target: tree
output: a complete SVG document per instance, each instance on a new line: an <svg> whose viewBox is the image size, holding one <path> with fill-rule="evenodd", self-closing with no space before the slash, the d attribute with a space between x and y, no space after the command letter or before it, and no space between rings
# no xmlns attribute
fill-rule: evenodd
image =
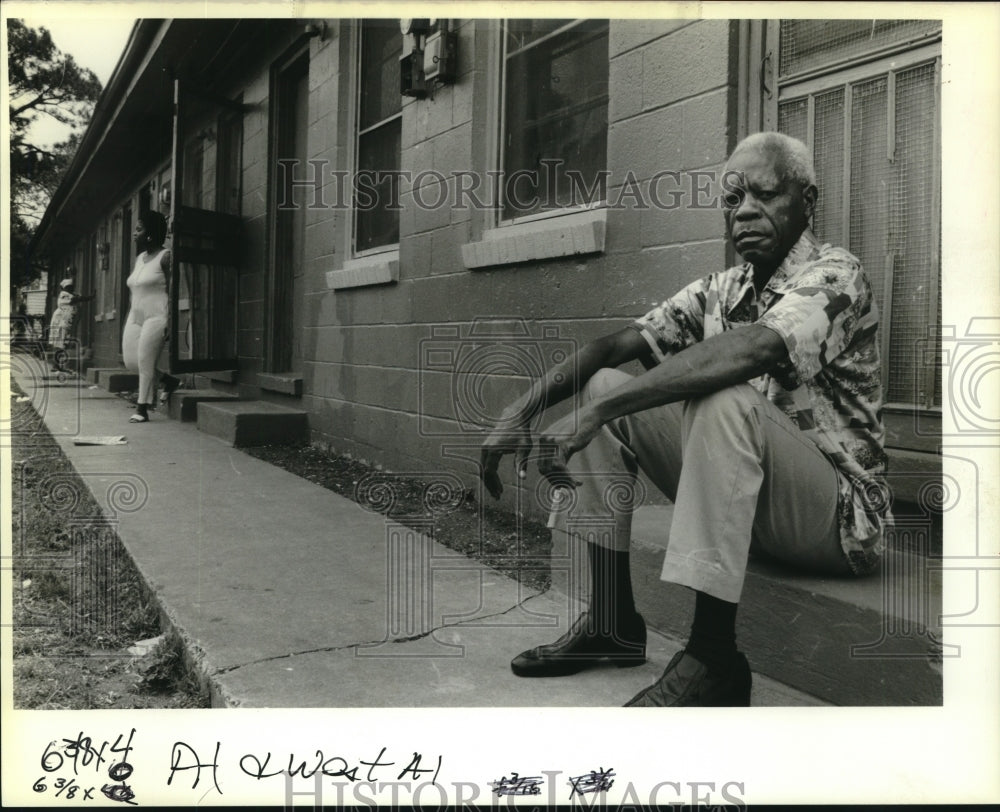
<svg viewBox="0 0 1000 812"><path fill-rule="evenodd" d="M8 55L10 142L11 286L24 285L36 278L43 267L29 252L31 238L44 210L77 149L81 138L102 88L93 72L77 65L73 57L59 51L46 28L32 29L16 18L8 21ZM48 116L71 128L67 140L47 148L31 142L30 128L42 116Z"/></svg>

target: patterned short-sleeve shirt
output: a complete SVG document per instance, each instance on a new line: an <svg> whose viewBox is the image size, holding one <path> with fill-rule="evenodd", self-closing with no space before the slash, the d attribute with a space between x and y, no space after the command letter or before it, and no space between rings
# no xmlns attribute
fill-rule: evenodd
<svg viewBox="0 0 1000 812"><path fill-rule="evenodd" d="M821 245L807 229L758 295L754 285L752 265L746 263L695 281L636 321L633 326L646 339L656 362L695 343L728 330L755 323L768 327L782 337L789 357L770 373L749 382L787 414L837 467L840 483L838 508L841 543L853 571L859 574L871 571L882 552L884 528L890 521L884 477L887 462L883 447L881 367L877 334L878 312L868 280L858 259L843 249Z"/></svg>

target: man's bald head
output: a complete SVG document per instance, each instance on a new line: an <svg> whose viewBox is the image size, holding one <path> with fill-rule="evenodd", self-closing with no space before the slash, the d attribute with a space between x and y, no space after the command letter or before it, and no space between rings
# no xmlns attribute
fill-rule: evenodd
<svg viewBox="0 0 1000 812"><path fill-rule="evenodd" d="M767 155L774 161L776 171L782 180L791 180L799 183L802 187L815 186L817 182L811 154L807 146L801 141L785 134L776 132L762 132L749 135L734 148L726 168L741 151L749 149L758 150Z"/></svg>

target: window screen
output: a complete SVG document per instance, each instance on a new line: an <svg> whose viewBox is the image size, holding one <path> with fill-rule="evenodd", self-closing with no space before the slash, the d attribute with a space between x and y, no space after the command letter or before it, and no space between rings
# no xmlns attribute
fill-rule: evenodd
<svg viewBox="0 0 1000 812"><path fill-rule="evenodd" d="M359 189L355 199L355 250L361 252L399 243L398 183L395 177L400 168L401 138L400 58L402 51L402 36L397 20L365 20L361 26L357 163Z"/></svg>
<svg viewBox="0 0 1000 812"><path fill-rule="evenodd" d="M783 78L810 70L830 62L839 61L901 43L916 42L939 35L941 31L941 20L781 20L780 28L779 76Z"/></svg>

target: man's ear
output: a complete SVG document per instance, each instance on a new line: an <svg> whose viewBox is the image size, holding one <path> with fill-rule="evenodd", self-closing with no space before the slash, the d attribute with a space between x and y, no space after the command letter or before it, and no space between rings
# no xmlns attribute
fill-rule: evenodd
<svg viewBox="0 0 1000 812"><path fill-rule="evenodd" d="M809 185L802 190L804 209L807 221L811 224L814 216L816 203L818 195L818 188L814 185Z"/></svg>

